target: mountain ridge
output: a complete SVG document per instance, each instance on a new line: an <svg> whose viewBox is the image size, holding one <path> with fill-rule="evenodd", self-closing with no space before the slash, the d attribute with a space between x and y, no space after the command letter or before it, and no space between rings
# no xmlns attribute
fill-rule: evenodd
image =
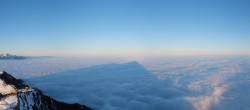
<svg viewBox="0 0 250 110"><path fill-rule="evenodd" d="M14 78L14 77L4 71L0 71L0 109L13 110L91 110L93 109L86 107L88 106L77 104L78 103L73 104L69 104L62 102L56 100L48 96L43 94L42 91L39 90L35 88L30 88L28 85L24 84L22 80Z"/></svg>
<svg viewBox="0 0 250 110"><path fill-rule="evenodd" d="M7 53L5 54L0 54L0 61L2 58L2 60L15 59L26 59L26 57L22 56L12 55Z"/></svg>

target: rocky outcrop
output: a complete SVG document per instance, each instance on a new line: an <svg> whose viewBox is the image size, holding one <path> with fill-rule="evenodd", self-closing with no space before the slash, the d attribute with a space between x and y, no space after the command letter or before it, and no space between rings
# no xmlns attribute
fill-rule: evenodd
<svg viewBox="0 0 250 110"><path fill-rule="evenodd" d="M1 110L3 109L12 110L10 109L17 110L91 110L91 108L86 107L88 106L77 104L68 104L63 102L57 101L50 97L45 95L39 90L35 88L30 88L28 85L24 84L22 80L18 79L17 79L3 71L1 72L0 73L0 108Z"/></svg>

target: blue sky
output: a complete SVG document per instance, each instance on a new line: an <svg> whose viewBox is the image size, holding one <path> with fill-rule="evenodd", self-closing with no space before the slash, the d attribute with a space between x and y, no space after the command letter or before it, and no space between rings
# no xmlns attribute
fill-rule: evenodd
<svg viewBox="0 0 250 110"><path fill-rule="evenodd" d="M164 55L246 55L250 55L250 2L247 0L98 0L8 0L0 0L0 38L1 42L0 51L16 54L27 55L55 55L78 56L109 56Z"/></svg>

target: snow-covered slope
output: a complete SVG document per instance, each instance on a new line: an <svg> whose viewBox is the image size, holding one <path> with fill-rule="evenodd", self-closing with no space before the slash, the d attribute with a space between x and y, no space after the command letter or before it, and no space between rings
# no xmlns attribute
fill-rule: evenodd
<svg viewBox="0 0 250 110"><path fill-rule="evenodd" d="M3 71L1 71L0 74L0 110L47 110L89 110L91 109L83 105L75 104L68 104L61 102L55 100L43 94L40 90L33 88L28 88L30 87L22 83L22 80L18 79L16 79L10 75Z"/></svg>

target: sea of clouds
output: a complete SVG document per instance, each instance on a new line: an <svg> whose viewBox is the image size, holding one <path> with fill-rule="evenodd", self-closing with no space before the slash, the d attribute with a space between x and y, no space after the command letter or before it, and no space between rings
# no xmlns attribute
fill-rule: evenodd
<svg viewBox="0 0 250 110"><path fill-rule="evenodd" d="M247 110L248 108L246 103L250 101L250 97L246 94L250 93L249 85L250 83L250 58L241 56L227 57L223 57L195 57L172 59L167 59L165 60L161 59L150 61L155 63L146 63L151 72L153 73L160 79L171 84L172 86L181 90L186 90L190 92L189 96L184 96L186 100L193 106L195 110L238 110L236 109Z"/></svg>
<svg viewBox="0 0 250 110"><path fill-rule="evenodd" d="M65 102L86 104L88 106L98 110L167 110L234 110L238 109L243 110L247 110L250 99L250 57L192 57L170 58L150 59L137 62L119 63L111 63L103 61L103 63L107 63L109 64L96 65L96 62L91 64L87 62L83 63L84 60L67 61L55 60L47 61L45 58L41 64L39 60L33 61L38 63L31 63L33 67L28 66L28 61L17 62L13 61L14 65L20 64L13 72L21 70L18 75L22 78L22 73L25 73L23 77L27 83L42 90L43 91L54 98ZM0 69L10 69L11 63L5 60L4 63L0 63ZM33 74L32 77L28 76L28 72L32 70ZM50 68L47 73L44 69L46 69ZM34 73L37 71L38 75Z"/></svg>

